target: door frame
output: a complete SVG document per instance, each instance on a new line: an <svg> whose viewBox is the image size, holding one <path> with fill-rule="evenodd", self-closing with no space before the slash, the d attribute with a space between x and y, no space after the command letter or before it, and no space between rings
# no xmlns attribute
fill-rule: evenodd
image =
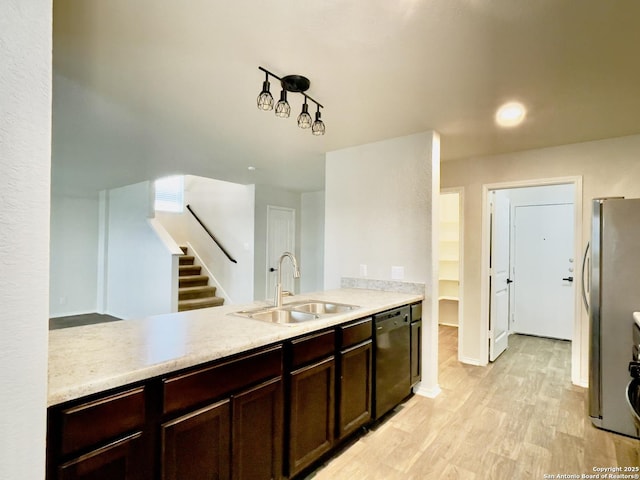
<svg viewBox="0 0 640 480"><path fill-rule="evenodd" d="M490 218L489 195L490 191L514 188L531 187L567 184L574 184L574 259L580 259L582 254L582 226L583 222L582 201L582 176L567 176L486 184L482 185L482 221L481 270L481 286L480 291L481 301L479 343L480 341L480 357L483 366L488 364L489 350L489 265L490 243ZM579 288L574 288L574 315L571 360L571 382L577 385L585 386L580 376L582 359L583 339L582 317L581 300L579 293Z"/></svg>
<svg viewBox="0 0 640 480"><path fill-rule="evenodd" d="M458 358L462 362L462 351L464 331L463 325L464 319L464 237L464 210L465 204L464 191L464 187L453 187L449 188L440 188L440 194L450 194L454 193L458 194L459 210L458 226L459 232L459 240L458 270L459 268L458 277L459 281L458 290ZM439 279L439 273L435 276ZM439 308L435 309L439 314ZM439 325L439 317L436 324ZM439 307L439 299L438 306Z"/></svg>

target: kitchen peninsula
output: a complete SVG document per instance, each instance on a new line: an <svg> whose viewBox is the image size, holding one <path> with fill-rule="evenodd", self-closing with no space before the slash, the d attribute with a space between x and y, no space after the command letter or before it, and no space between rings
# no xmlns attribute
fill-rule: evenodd
<svg viewBox="0 0 640 480"><path fill-rule="evenodd" d="M312 300L355 305L359 308L291 325L278 325L233 314L242 309L264 307L265 302L244 306L235 305L51 331L49 342L49 386L48 479L94 479L97 472L108 471L111 479L198 478L205 471L226 478L291 478L298 475L372 418L372 389L374 328L371 315L403 306L420 305L422 295L359 289L341 289L292 297L288 303Z"/></svg>

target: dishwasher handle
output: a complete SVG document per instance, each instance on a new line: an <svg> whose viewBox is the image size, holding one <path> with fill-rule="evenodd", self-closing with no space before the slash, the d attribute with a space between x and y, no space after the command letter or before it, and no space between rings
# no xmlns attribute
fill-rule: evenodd
<svg viewBox="0 0 640 480"><path fill-rule="evenodd" d="M397 320L401 317L403 317L403 320L408 322L410 317L410 310L408 306L406 307L398 308L390 311L379 314L374 315L374 321L376 324L393 319Z"/></svg>

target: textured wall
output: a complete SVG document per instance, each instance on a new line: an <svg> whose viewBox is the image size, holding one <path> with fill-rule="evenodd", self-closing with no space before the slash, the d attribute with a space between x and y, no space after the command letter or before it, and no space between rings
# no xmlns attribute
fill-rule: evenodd
<svg viewBox="0 0 640 480"><path fill-rule="evenodd" d="M305 193L301 194L301 223L300 268L301 272L300 287L301 292L312 292L322 290L324 282L324 244L325 196L324 191Z"/></svg>
<svg viewBox="0 0 640 480"><path fill-rule="evenodd" d="M2 389L0 396L0 479L44 479L46 415L49 248L49 213L51 118L51 0L3 0L0 4L0 135L0 306L0 382Z"/></svg>
<svg viewBox="0 0 640 480"><path fill-rule="evenodd" d="M325 260L325 288L339 288L341 276L360 277L360 265L367 265L367 276L374 279L391 280L391 270L393 266L404 267L404 278L398 280L425 282L429 280L430 258L430 219L431 193L430 137L425 133L373 143L327 153L326 180Z"/></svg>
<svg viewBox="0 0 640 480"><path fill-rule="evenodd" d="M480 334L481 298L480 292L481 270L481 245L482 185L486 184L568 176L583 176L583 230L577 234L582 236L582 247L588 242L590 223L590 200L595 197L612 196L640 197L640 162L637 157L640 150L640 135L625 137L495 156L445 162L442 164L441 181L442 188L464 186L464 269L463 273L464 293L464 330L462 352L464 357L480 362L488 360L480 358L481 344L484 337ZM579 382L586 384L588 364L588 316L583 310L580 340L581 356L575 360L579 362Z"/></svg>
<svg viewBox="0 0 640 480"><path fill-rule="evenodd" d="M342 277L360 277L360 265L367 265L367 278L381 280L392 280L392 267L404 267L404 281L425 283L425 299L423 305L423 381L417 392L426 395L435 395L439 390L437 384L437 302L432 301L437 295L437 284L434 280L434 264L437 260L438 242L433 240L438 231L432 227L432 218L438 218L437 210L439 203L439 136L434 132L426 132L326 153L325 241L325 288L340 288Z"/></svg>

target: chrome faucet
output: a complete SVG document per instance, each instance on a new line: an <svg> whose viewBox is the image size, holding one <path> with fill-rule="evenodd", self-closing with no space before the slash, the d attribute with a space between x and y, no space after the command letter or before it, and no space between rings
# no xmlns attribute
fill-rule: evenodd
<svg viewBox="0 0 640 480"><path fill-rule="evenodd" d="M294 269L293 278L300 278L300 273L297 261L295 257L292 253L288 252L284 252L279 258L278 273L278 281L277 281L275 294L274 303L276 307L281 307L283 294L282 287L282 268L283 260L288 257L290 260Z"/></svg>

